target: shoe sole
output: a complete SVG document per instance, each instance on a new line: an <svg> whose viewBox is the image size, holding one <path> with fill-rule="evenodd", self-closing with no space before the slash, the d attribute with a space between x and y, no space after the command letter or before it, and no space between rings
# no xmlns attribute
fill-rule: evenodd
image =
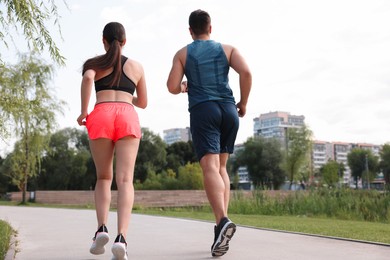
<svg viewBox="0 0 390 260"><path fill-rule="evenodd" d="M103 232L97 234L94 243L95 246L92 246L90 249L90 253L95 255L99 255L104 253L105 251L105 246L108 242L109 240L109 236L107 233Z"/></svg>
<svg viewBox="0 0 390 260"><path fill-rule="evenodd" d="M227 223L221 231L211 251L212 256L216 257L225 255L229 249L229 242L233 236L236 231L236 225L233 222Z"/></svg>
<svg viewBox="0 0 390 260"><path fill-rule="evenodd" d="M126 254L126 250L122 244L123 243L114 243L111 250L114 256L113 260L114 259L119 260L126 260L127 258Z"/></svg>

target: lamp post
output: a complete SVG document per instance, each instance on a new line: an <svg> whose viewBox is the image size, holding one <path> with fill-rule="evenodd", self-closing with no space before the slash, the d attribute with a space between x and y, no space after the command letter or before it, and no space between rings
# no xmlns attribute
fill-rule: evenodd
<svg viewBox="0 0 390 260"><path fill-rule="evenodd" d="M369 175L368 160L368 154L365 154L365 168L367 176L367 187L369 191L370 189L370 180Z"/></svg>

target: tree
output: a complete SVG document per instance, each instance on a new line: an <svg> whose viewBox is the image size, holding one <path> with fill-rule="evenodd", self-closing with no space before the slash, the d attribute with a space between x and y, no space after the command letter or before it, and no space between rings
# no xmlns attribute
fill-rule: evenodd
<svg viewBox="0 0 390 260"><path fill-rule="evenodd" d="M18 166L18 170L12 173L20 175L19 176L13 175L13 181L19 182L16 185L23 191L23 204L26 200L25 196L27 188L28 179L36 174L36 167L39 163L42 156L42 152L47 144L46 139L43 137L49 134L55 126L55 120L56 112L62 112L62 106L66 103L56 99L48 83L52 76L52 67L44 63L37 57L33 55L22 55L18 64L9 66L5 74L3 74L3 84L0 89L0 95L1 99L0 108L1 115L3 115L10 120L10 128L20 139L19 143L15 146L15 151L13 159ZM9 105L13 103L16 105Z"/></svg>
<svg viewBox="0 0 390 260"><path fill-rule="evenodd" d="M238 152L234 162L236 170L240 166L246 166L250 177L256 187L266 188L265 187L271 188L272 186L276 189L284 182L284 173L281 168L282 158L281 147L280 142L274 139L265 139L261 137L251 137L244 144L244 149Z"/></svg>
<svg viewBox="0 0 390 260"><path fill-rule="evenodd" d="M352 176L353 176L355 181L356 189L358 188L358 182L361 178L365 184L366 183L369 188L369 183L374 179L378 165L378 158L372 154L371 150L364 149L360 148L355 148L350 151L351 152L347 155L348 165L351 171Z"/></svg>
<svg viewBox="0 0 390 260"><path fill-rule="evenodd" d="M92 188L96 181L96 176L95 172L89 169L89 164L92 159L90 153L88 144L84 145L81 145L86 135L86 132L75 128L64 128L51 135L49 145L43 158L42 161L41 173L37 176L35 185L37 189L42 190L87 190Z"/></svg>
<svg viewBox="0 0 390 260"><path fill-rule="evenodd" d="M57 4L55 0L36 0L32 1L26 0L20 0L16 1L12 0L0 0L0 25L2 28L0 31L0 41L3 42L6 47L8 47L8 41L13 42L13 37L10 28L14 29L17 33L21 31L26 41L27 46L30 50L42 53L47 48L52 59L57 63L61 65L65 65L65 59L61 54L49 31L47 25L49 21L53 21L54 25L57 26L59 32L61 35L61 30L59 22L60 16L58 12ZM3 4L5 10L3 10Z"/></svg>
<svg viewBox="0 0 390 260"><path fill-rule="evenodd" d="M160 136L155 134L151 131L146 128L142 128L142 136L137 157L135 168L134 179L136 181L144 182L148 176L148 172L153 172L157 173L162 171L166 165L166 145L163 141Z"/></svg>
<svg viewBox="0 0 390 260"><path fill-rule="evenodd" d="M202 170L199 163L187 163L186 165L179 168L178 179L179 185L183 188L181 189L190 190L199 190L204 188L203 179L203 175Z"/></svg>
<svg viewBox="0 0 390 260"><path fill-rule="evenodd" d="M338 163L337 161L331 160L321 167L320 171L322 175L324 181L328 186L333 187L339 182L344 173L344 167L343 163Z"/></svg>
<svg viewBox="0 0 390 260"><path fill-rule="evenodd" d="M23 192L22 203L26 203L26 198L27 184L30 178L35 176L40 169L40 158L45 147L47 143L47 141L44 136L43 136L38 133L30 133L27 139L23 138L15 143L13 152L7 156L5 164L5 174L11 179L11 183Z"/></svg>
<svg viewBox="0 0 390 260"><path fill-rule="evenodd" d="M386 184L387 189L390 190L390 144L384 144L380 152L380 162L379 166L384 176L384 177Z"/></svg>
<svg viewBox="0 0 390 260"><path fill-rule="evenodd" d="M304 165L308 161L309 157L308 155L310 151L311 145L311 138L312 134L310 130L305 126L298 128L286 128L286 141L285 164L286 170L290 183L290 189L291 189L294 181L297 174Z"/></svg>
<svg viewBox="0 0 390 260"><path fill-rule="evenodd" d="M185 165L188 163L193 163L197 161L196 155L194 151L193 146L191 141L187 141L189 142L176 142L168 146L167 146L166 150L167 154L166 161L167 159L166 169L171 169L175 172L178 173L179 166L180 167Z"/></svg>

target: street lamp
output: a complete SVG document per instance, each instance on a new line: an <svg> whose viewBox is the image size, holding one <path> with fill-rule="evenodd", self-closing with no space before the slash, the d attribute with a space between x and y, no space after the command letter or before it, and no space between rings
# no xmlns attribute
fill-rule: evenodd
<svg viewBox="0 0 390 260"><path fill-rule="evenodd" d="M368 154L365 154L365 168L367 176L367 187L369 191L370 189L370 182L369 175L368 160Z"/></svg>

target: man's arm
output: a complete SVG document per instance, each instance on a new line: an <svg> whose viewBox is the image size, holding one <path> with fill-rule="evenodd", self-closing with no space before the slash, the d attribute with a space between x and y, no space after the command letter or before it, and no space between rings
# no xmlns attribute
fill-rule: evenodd
<svg viewBox="0 0 390 260"><path fill-rule="evenodd" d="M182 92L185 92L186 86L186 84L183 84L182 81L184 74L184 68L186 51L186 47L184 47L176 53L173 59L172 67L168 77L167 83L168 91L173 94L178 94Z"/></svg>
<svg viewBox="0 0 390 260"><path fill-rule="evenodd" d="M243 117L246 113L246 107L251 89L252 83L252 75L250 70L245 60L237 49L233 47L231 51L230 60L230 66L239 74L240 96L240 100L237 104L238 112L240 117Z"/></svg>

